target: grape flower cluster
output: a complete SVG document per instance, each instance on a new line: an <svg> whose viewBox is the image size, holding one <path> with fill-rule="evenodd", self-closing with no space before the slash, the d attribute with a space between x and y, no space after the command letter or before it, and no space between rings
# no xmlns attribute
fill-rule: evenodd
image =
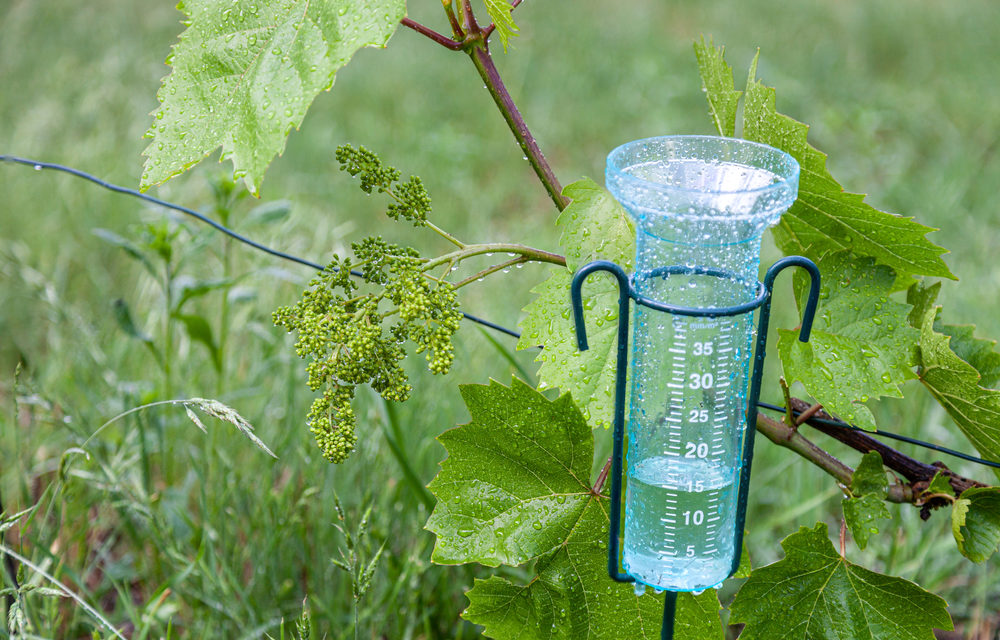
<svg viewBox="0 0 1000 640"><path fill-rule="evenodd" d="M377 236L352 244L354 259L335 257L328 266L315 276L296 304L279 308L273 314L274 324L299 333L295 345L297 356L310 360L306 370L310 389L323 392L312 404L307 421L325 458L333 462L343 462L355 448L357 419L351 404L357 386L366 383L388 401L405 401L412 390L401 364L406 354L403 344L410 339L416 346L416 353L425 353L431 372L446 373L455 359L451 340L461 320L455 289L449 282L428 277L423 268L427 262L416 250L389 243ZM402 217L422 225L431 203L418 178L412 178L402 187L398 186L399 172L384 165L371 151L342 147L336 152L344 170L361 178L361 188L370 193L374 189L395 193L396 218Z"/></svg>

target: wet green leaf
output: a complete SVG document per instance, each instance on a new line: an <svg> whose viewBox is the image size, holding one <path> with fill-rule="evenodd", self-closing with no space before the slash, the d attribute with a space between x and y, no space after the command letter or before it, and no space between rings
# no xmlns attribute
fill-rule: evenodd
<svg viewBox="0 0 1000 640"><path fill-rule="evenodd" d="M631 585L615 583L607 576L608 497L591 494L589 476L594 454L593 434L567 393L552 402L527 385L515 379L509 388L492 381L489 385L464 385L461 391L473 420L469 424L450 430L438 438L449 452L438 475L428 486L439 500L426 527L438 535L432 559L449 564L476 562L492 566L500 564L519 565L535 558L537 576L524 586L499 577L476 581L464 618L485 627L485 635L494 638L542 639L659 638L663 599L650 595L636 596Z"/></svg>
<svg viewBox="0 0 1000 640"><path fill-rule="evenodd" d="M778 348L786 381L800 380L813 397L828 411L863 428L875 429L874 416L864 403L881 396L903 397L899 384L912 377L912 346L920 336L906 321L911 306L893 300L888 297L896 276L888 267L875 264L871 258L857 258L843 252L821 260L819 264L823 279L819 307L809 342L804 344L798 340L798 331L779 330ZM808 278L796 272L795 287L800 309L804 307L808 288Z"/></svg>
<svg viewBox="0 0 1000 640"><path fill-rule="evenodd" d="M892 518L884 502L888 484L880 453L872 451L864 455L853 475L850 487L852 497L845 499L842 503L845 520L858 547L863 550L867 545L870 535L879 532L878 520Z"/></svg>
<svg viewBox="0 0 1000 640"><path fill-rule="evenodd" d="M695 41L694 48L703 85L709 105L709 111L714 124L720 135L731 137L735 136L737 113L742 92L734 89L734 84L732 67L726 63L724 57L725 47L715 47L710 39L707 44L702 36L700 43Z"/></svg>
<svg viewBox="0 0 1000 640"><path fill-rule="evenodd" d="M496 28L496 33L500 38L505 52L508 47L510 39L518 34L519 29L513 19L512 15L511 6L508 0L484 0L487 11L492 21Z"/></svg>
<svg viewBox="0 0 1000 640"><path fill-rule="evenodd" d="M952 514L952 530L961 553L975 562L981 563L989 558L1000 549L1000 488L996 487L968 488L953 505Z"/></svg>
<svg viewBox="0 0 1000 640"><path fill-rule="evenodd" d="M567 261L567 269L574 272L580 267L594 260L604 259L616 262L628 272L631 268L635 251L635 228L630 216L609 192L587 177L567 185L562 194L572 201L559 216L555 224L562 230L559 241Z"/></svg>
<svg viewBox="0 0 1000 640"><path fill-rule="evenodd" d="M853 496L875 495L883 499L886 494L888 483L881 455L874 450L865 454L853 474L850 487L850 491Z"/></svg>
<svg viewBox="0 0 1000 640"><path fill-rule="evenodd" d="M958 356L950 347L951 337L937 332L934 327L939 308L928 304L920 325L920 339L917 351L919 379L942 406L983 457L995 461L1000 461L1000 391L984 388L979 385L980 373L971 365Z"/></svg>
<svg viewBox="0 0 1000 640"><path fill-rule="evenodd" d="M460 390L473 420L469 424L447 431L438 438L450 454L428 488L439 500L426 526L438 536L432 560L445 564L475 562L490 566L517 565L561 547L593 500L589 478L593 457L593 440L588 427L567 393L552 402L526 384L515 378L510 388L493 381L489 386L463 385Z"/></svg>
<svg viewBox="0 0 1000 640"><path fill-rule="evenodd" d="M187 17L187 27L166 61L174 68L157 95L161 104L146 135L153 140L143 153L147 157L141 181L143 190L179 174L221 146L223 157L233 160L235 178L243 178L249 191L256 195L266 167L284 148L288 134L300 125L310 104L319 93L332 87L336 72L363 46L384 46L405 14L405 0L344 0L259 2L255 0L186 0L178 5Z"/></svg>
<svg viewBox="0 0 1000 640"><path fill-rule="evenodd" d="M911 274L955 278L940 256L946 251L928 241L924 235L933 230L908 218L880 211L865 203L863 195L846 192L827 170L826 155L807 143L808 126L776 111L774 89L766 86L756 79L756 57L751 67L744 96L742 137L771 145L789 153L799 162L801 169L798 200L784 215L773 233L778 245L785 254L800 254L817 260L827 253L848 250L857 255L874 257L879 263L892 267L900 275ZM721 46L713 52L703 45L698 57L700 69L715 124L721 135L729 135L735 100L731 69L725 63Z"/></svg>
<svg viewBox="0 0 1000 640"><path fill-rule="evenodd" d="M951 337L949 346L957 356L976 369L980 376L979 386L986 388L994 388L1000 379L1000 355L995 350L997 341L978 338L974 335L976 327L972 325L955 325L943 324L941 308L937 306L933 328L938 333ZM911 325L919 328L928 309L934 306L941 287L940 281L929 286L919 281L907 289L907 302L913 306L908 318Z"/></svg>
<svg viewBox="0 0 1000 640"><path fill-rule="evenodd" d="M613 416L618 310L618 289L615 280L607 274L599 273L589 278L583 289L589 350L583 353L578 350L570 304L570 288L572 273L580 266L597 259L612 260L628 271L634 259L634 227L626 211L603 189L591 180L584 179L565 186L563 193L573 201L559 216L557 224L562 230L560 244L567 259L568 268L553 267L550 277L531 290L537 296L524 310L527 314L520 324L522 336L518 344L519 349L545 346L535 360L541 363L538 374L542 385L571 392L592 426L610 426Z"/></svg>
<svg viewBox="0 0 1000 640"><path fill-rule="evenodd" d="M928 486L926 492L932 494L936 493L950 495L954 496L954 490L952 487L948 477L940 472L936 472Z"/></svg>
<svg viewBox="0 0 1000 640"><path fill-rule="evenodd" d="M845 521L859 549L865 549L871 535L879 532L878 521L892 517L885 504L884 498L872 494L868 494L860 497L845 499L842 504Z"/></svg>
<svg viewBox="0 0 1000 640"><path fill-rule="evenodd" d="M725 635L719 615L721 607L716 589L709 589L698 595L686 592L678 594L674 628L674 640L725 640ZM655 635L646 637L656 637Z"/></svg>
<svg viewBox="0 0 1000 640"><path fill-rule="evenodd" d="M903 579L875 573L849 562L838 554L829 540L827 526L821 523L812 529L802 528L782 541L785 558L771 565L756 569L738 593L732 605L730 623L746 623L740 640L845 640L934 640L933 628L952 630L952 622L944 600Z"/></svg>
<svg viewBox="0 0 1000 640"><path fill-rule="evenodd" d="M939 324L934 327L939 332L952 338L949 345L957 356L975 368L980 375L979 386L986 388L994 388L1000 380L1000 355L994 350L997 342L992 340L977 338L974 334L976 327L972 325L959 325Z"/></svg>

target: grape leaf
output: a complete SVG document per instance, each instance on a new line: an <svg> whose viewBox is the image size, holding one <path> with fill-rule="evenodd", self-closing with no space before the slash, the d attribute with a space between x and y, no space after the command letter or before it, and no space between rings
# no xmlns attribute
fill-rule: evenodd
<svg viewBox="0 0 1000 640"><path fill-rule="evenodd" d="M863 456L861 461L851 477L850 493L855 497L866 495L876 495L884 498L887 491L888 483L881 455L876 451L870 451Z"/></svg>
<svg viewBox="0 0 1000 640"><path fill-rule="evenodd" d="M1000 549L1000 488L996 487L968 488L953 505L952 514L952 528L960 553L977 563L982 563Z"/></svg>
<svg viewBox="0 0 1000 640"><path fill-rule="evenodd" d="M146 135L153 140L143 153L147 158L141 180L142 189L161 183L194 165L221 145L224 158L232 158L235 178L242 177L251 193L257 195L264 171L276 155L282 152L291 129L299 127L313 99L322 91L332 88L336 71L347 63L357 50L368 45L384 47L405 12L405 0L281 0L273 2L250 0L183 0L177 7L187 15L186 28L166 61L174 68L157 94L162 105L154 112L154 121Z"/></svg>
<svg viewBox="0 0 1000 640"><path fill-rule="evenodd" d="M719 615L720 605L716 589L709 589L698 595L686 592L678 594L677 605L674 624L674 640L725 640L725 635Z"/></svg>
<svg viewBox="0 0 1000 640"><path fill-rule="evenodd" d="M860 497L845 499L842 504L845 521L859 549L864 550L867 546L870 536L879 532L878 520L889 519L891 515L885 505L884 498L872 494L868 494Z"/></svg>
<svg viewBox="0 0 1000 640"><path fill-rule="evenodd" d="M562 194L571 199L570 203L557 219L557 224L562 230L559 242L565 254L568 269L572 272L585 264L598 259L609 259L617 262L628 271L631 267L634 257L635 227L629 215L610 193L588 178L566 185Z"/></svg>
<svg viewBox="0 0 1000 640"><path fill-rule="evenodd" d="M465 619L485 627L484 635L491 638L591 640L620 637L659 639L662 617L662 598L651 595L636 596L632 585L613 582L607 575L606 539L608 523L606 500L594 498L586 507L572 533L554 553L539 560L536 567L537 575L527 584L519 585L497 576L477 581L473 589L466 593L471 604L462 615ZM713 613L718 620L718 610Z"/></svg>
<svg viewBox="0 0 1000 640"><path fill-rule="evenodd" d="M874 257L879 263L893 267L899 275L910 274L955 278L939 255L947 251L927 240L925 235L934 229L915 222L911 219L880 211L865 203L863 195L846 192L826 169L826 155L807 143L808 126L776 111L774 89L764 85L756 79L757 57L751 66L744 97L742 134L744 138L773 146L789 153L799 162L801 169L798 198L773 231L778 246L786 254L798 253L817 260L825 254L847 249L858 255ZM723 59L724 48L719 47L713 55L706 48L698 57L703 83L717 129L721 135L731 135L729 120L733 107L732 71ZM727 118L716 117L716 108Z"/></svg>
<svg viewBox="0 0 1000 640"><path fill-rule="evenodd" d="M1000 355L994 349L997 343L993 340L977 338L974 334L976 326L972 325L960 325L936 324L935 330L951 338L950 347L957 356L975 368L980 375L979 386L986 388L994 388L1000 379Z"/></svg>
<svg viewBox="0 0 1000 640"><path fill-rule="evenodd" d="M954 496L954 490L948 477L940 472L937 472L929 483L925 493L931 494L938 493Z"/></svg>
<svg viewBox="0 0 1000 640"><path fill-rule="evenodd" d="M811 395L829 411L864 428L875 429L874 417L864 402L881 396L902 397L900 383L913 377L912 347L920 335L908 323L909 305L888 298L896 276L887 266L876 265L871 258L853 257L845 251L822 259L819 264L823 277L819 307L809 342L799 342L797 331L779 330L778 348L786 381L800 380ZM808 278L796 272L795 287L800 309L805 306L808 288Z"/></svg>
<svg viewBox="0 0 1000 640"><path fill-rule="evenodd" d="M707 45L703 36L700 43L695 41L694 48L704 89L709 103L709 111L714 124L720 135L731 137L735 136L737 114L741 92L734 89L733 71L731 66L726 63L724 58L725 46L715 47L710 39Z"/></svg>
<svg viewBox="0 0 1000 640"><path fill-rule="evenodd" d="M589 481L593 456L591 431L567 393L552 402L516 378L510 388L493 382L488 386L462 385L461 392L472 418L470 423L448 431L437 438L450 453L429 488L439 501L425 527L437 535L432 561L442 564L475 562L489 566L518 565L562 546L594 498Z"/></svg>
<svg viewBox="0 0 1000 640"><path fill-rule="evenodd" d="M485 627L486 636L497 638L593 638L624 637L659 638L663 599L650 595L636 596L631 585L615 583L606 574L609 499L591 492L589 476L594 454L594 435L567 393L552 402L526 384L515 379L509 388L496 383L460 387L473 420L468 424L451 430L439 437L449 454L429 488L439 500L426 527L437 535L433 559L443 563L522 564L537 557L537 576L525 585L517 585L500 576L478 581L468 595L471 604L462 616Z"/></svg>
<svg viewBox="0 0 1000 640"><path fill-rule="evenodd" d="M908 321L910 325L918 329L920 328L924 317L929 309L934 305L941 288L941 282L937 282L927 287L924 282L917 282L910 286L907 291L907 303L913 306L908 316ZM935 315L935 321L936 321L940 311L940 308Z"/></svg>
<svg viewBox="0 0 1000 640"><path fill-rule="evenodd" d="M920 338L917 351L918 359L918 376L921 381L984 458L1000 462L1000 391L979 387L980 374L974 367L960 358L950 347L951 337L935 331L934 326L939 307L928 306L920 323Z"/></svg>
<svg viewBox="0 0 1000 640"><path fill-rule="evenodd" d="M510 38L516 36L519 29L515 23L512 16L511 5L507 0L484 0L487 11L492 21L496 28L496 32L500 37L505 53L508 47Z"/></svg>
<svg viewBox="0 0 1000 640"><path fill-rule="evenodd" d="M941 312L938 306L933 327L936 332L952 337L949 346L957 356L975 368L980 375L979 386L986 388L995 387L1000 380L1000 354L995 352L996 341L978 338L974 336L975 325L948 325L941 322ZM911 325L919 329L923 318L929 308L934 305L941 288L940 282L929 285L919 282L912 285L907 291L907 302L913 306L908 318Z"/></svg>
<svg viewBox="0 0 1000 640"><path fill-rule="evenodd" d="M859 548L864 549L867 545L870 535L879 532L876 522L881 519L887 519L891 517L884 501L888 484L881 456L878 452L873 451L864 455L852 477L850 488L851 497L846 499L842 503L845 520Z"/></svg>
<svg viewBox="0 0 1000 640"><path fill-rule="evenodd" d="M741 640L773 639L792 640L934 640L933 628L952 630L952 623L944 600L903 579L875 573L849 562L838 554L829 540L827 526L821 522L812 529L804 527L781 542L786 557L771 565L756 569L737 594L730 608L730 623L746 623Z"/></svg>
<svg viewBox="0 0 1000 640"><path fill-rule="evenodd" d="M541 363L538 373L542 386L559 388L573 393L591 426L609 426L613 418L618 301L618 289L615 280L606 274L600 273L589 278L583 289L589 349L582 353L578 349L570 306L570 287L573 270L595 259L608 259L630 271L634 256L634 228L628 214L605 190L588 178L566 185L562 193L573 200L557 219L557 225L563 229L559 242L567 258L567 269L553 267L550 277L531 290L537 296L524 310L527 314L520 324L523 333L517 349L533 348L541 344L544 348L535 359Z"/></svg>

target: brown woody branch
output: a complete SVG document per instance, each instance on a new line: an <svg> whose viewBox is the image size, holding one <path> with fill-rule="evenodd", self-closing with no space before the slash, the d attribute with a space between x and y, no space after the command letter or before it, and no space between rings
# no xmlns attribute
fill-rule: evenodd
<svg viewBox="0 0 1000 640"><path fill-rule="evenodd" d="M925 498L924 494L932 478L938 473L946 476L957 496L968 488L989 486L953 472L940 462L929 464L916 460L860 431L844 426L839 426L819 420L833 421L832 416L801 399L791 398L791 409L801 414L807 412L811 413L804 423L862 453L879 452L885 466L903 478L890 485L886 500L897 503L910 503L921 507L921 515L925 520L930 514L930 510L950 504L946 497ZM756 429L774 443L794 451L834 477L841 485L849 486L854 470L786 424L759 414Z"/></svg>

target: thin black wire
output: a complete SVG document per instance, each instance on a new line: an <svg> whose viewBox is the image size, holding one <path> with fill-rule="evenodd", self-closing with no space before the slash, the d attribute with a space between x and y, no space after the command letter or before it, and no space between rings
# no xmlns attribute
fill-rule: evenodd
<svg viewBox="0 0 1000 640"><path fill-rule="evenodd" d="M93 175L77 169L59 164L0 154L0 161L30 166L37 170L46 169L60 171L91 182L111 191L132 196L168 209L175 210L195 218L234 239L253 248L273 256L309 267L318 271L324 270L324 266L315 262L271 248L248 238L228 228L195 210L145 194L137 190L110 183ZM488 320L462 311L463 318L519 339L519 333ZM361 278L361 272L352 269L351 274Z"/></svg>
<svg viewBox="0 0 1000 640"><path fill-rule="evenodd" d="M995 468L1000 468L1000 463L980 458L938 445L880 429L876 431L867 430L845 422L812 417L806 421L830 426L849 429L873 436L881 436L915 445L976 463ZM758 406L770 410L782 413L786 413L786 408L763 402L758 402ZM793 409L792 413L796 416L802 412Z"/></svg>
<svg viewBox="0 0 1000 640"><path fill-rule="evenodd" d="M33 167L38 170L49 169L60 171L91 182L111 191L132 196L151 203L189 215L242 243L273 256L322 271L324 266L306 259L271 248L250 239L230 229L192 209L153 197L133 189L113 184L80 170L59 164L39 161L8 155L0 155L0 160ZM940 452L972 462L995 468L1000 468L1000 463L987 460L927 442L881 430L872 432L844 422L814 418L810 418L814 422L860 431L869 435L882 436ZM520 338L520 334L516 331L463 311L463 318L516 338ZM758 402L759 407L784 413L785 408L763 402ZM361 277L361 272L352 270L352 275Z"/></svg>

